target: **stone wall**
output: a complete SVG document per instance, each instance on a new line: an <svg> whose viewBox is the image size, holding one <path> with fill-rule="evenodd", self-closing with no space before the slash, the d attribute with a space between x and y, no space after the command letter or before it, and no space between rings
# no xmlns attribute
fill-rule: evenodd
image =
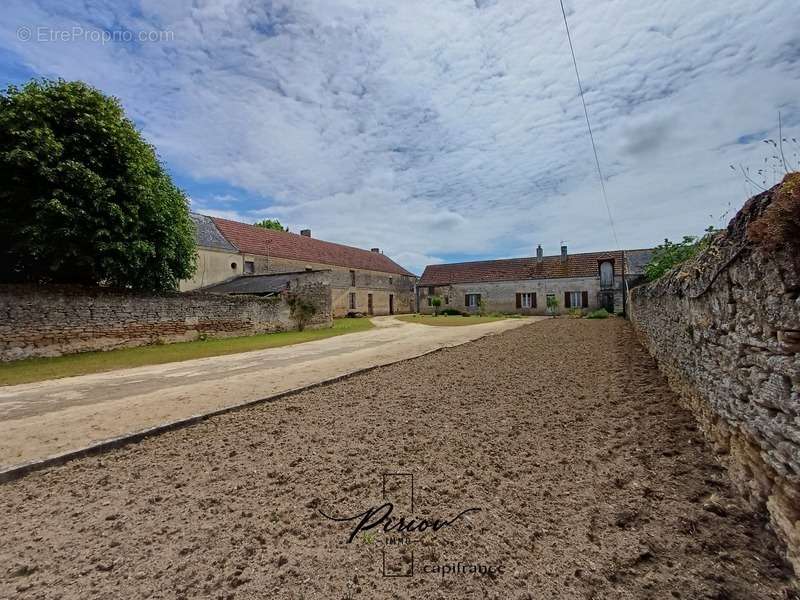
<svg viewBox="0 0 800 600"><path fill-rule="evenodd" d="M800 574L800 350L800 234L780 221L788 217L778 204L786 188L777 187L750 200L705 252L654 282L631 290L629 306L631 320L645 346L655 358L671 384L694 414L739 488L755 509L765 511L778 535L787 546L787 556ZM800 196L796 196L794 207L794 226L800 223ZM766 230L775 232L770 238L757 233Z"/></svg>
<svg viewBox="0 0 800 600"><path fill-rule="evenodd" d="M194 340L203 335L214 337L238 336L295 329L287 303L282 297L264 298L249 296L230 296L198 293L154 295L134 294L97 288L67 287L39 287L15 285L0 285L0 361L138 346L156 343ZM319 309L309 328L327 327L332 324L331 290L329 284L313 283L302 287L299 292L313 298Z"/></svg>

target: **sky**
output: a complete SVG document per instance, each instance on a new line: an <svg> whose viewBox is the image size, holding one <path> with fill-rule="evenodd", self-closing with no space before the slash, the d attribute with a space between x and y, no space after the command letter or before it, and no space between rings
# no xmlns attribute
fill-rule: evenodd
<svg viewBox="0 0 800 600"><path fill-rule="evenodd" d="M82 80L118 98L198 212L246 221L275 217L295 232L310 227L315 237L382 251L417 274L426 264L532 255L539 243L547 254L558 254L562 241L574 252L645 247L726 224L747 197L780 180L773 147L762 140L778 138L778 113L782 118L785 160L797 166L800 134L800 15L795 0L652 0L564 0L612 216L604 203L558 0L4 0L0 24L0 85L19 84L36 77Z"/></svg>

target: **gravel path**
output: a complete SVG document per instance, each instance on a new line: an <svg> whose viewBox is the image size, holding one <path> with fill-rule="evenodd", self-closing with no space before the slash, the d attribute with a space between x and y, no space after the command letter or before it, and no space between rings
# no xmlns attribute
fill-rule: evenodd
<svg viewBox="0 0 800 600"><path fill-rule="evenodd" d="M519 327L538 317L505 320L465 327L430 327L405 323L390 317L375 317L375 329L287 346L185 361L140 367L12 386L0 386L0 469L70 451L79 450L93 443L121 436L172 421L264 398L331 379L369 367L387 364L419 356L430 351L471 341L486 335Z"/></svg>
<svg viewBox="0 0 800 600"><path fill-rule="evenodd" d="M275 402L239 411L97 457L80 460L0 486L0 598L124 598L461 599L790 598L787 569L774 550L775 537L736 500L724 471L716 466L690 415L682 410L625 322L554 319L376 370ZM381 505L384 472L414 473L414 519L450 519L467 508L481 508L438 530L400 534L376 528L359 533L350 545L346 539L357 522L335 522L321 515L349 517ZM409 484L404 476L390 476L386 493L395 504L392 517L411 517ZM384 555L388 575L408 573L413 554L414 577L382 577Z"/></svg>

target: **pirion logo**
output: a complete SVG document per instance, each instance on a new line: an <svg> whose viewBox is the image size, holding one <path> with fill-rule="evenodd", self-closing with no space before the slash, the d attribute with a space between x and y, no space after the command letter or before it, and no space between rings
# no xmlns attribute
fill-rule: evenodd
<svg viewBox="0 0 800 600"><path fill-rule="evenodd" d="M413 473L382 473L382 503L367 507L353 514L340 515L328 510L317 509L322 516L335 522L347 524L345 529L346 543L350 544L359 537L365 544L382 543L382 573L384 577L412 577L415 573L415 562L413 548L410 553L410 561L396 561L387 548L412 544L426 535L433 536L443 529L457 526L462 519L469 519L468 515L482 511L477 507L471 507L456 511L451 511L434 517L420 518L415 516L415 482ZM427 564L422 572L444 576L444 568L428 568ZM447 565L447 574L466 574L470 570L452 569ZM398 506L406 505L409 512L404 513ZM499 571L494 567L493 574L502 573L502 566ZM381 540L376 540L377 534L384 533Z"/></svg>

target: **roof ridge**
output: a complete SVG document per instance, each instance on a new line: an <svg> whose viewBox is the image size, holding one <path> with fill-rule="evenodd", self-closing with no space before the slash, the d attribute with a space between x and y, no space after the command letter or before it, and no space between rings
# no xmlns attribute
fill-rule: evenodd
<svg viewBox="0 0 800 600"><path fill-rule="evenodd" d="M375 253L370 250L356 246L325 240L288 231L264 228L259 226L229 219L218 217L210 217L213 219L218 219L246 226L254 229L254 231L267 232L268 235L273 234L283 234L295 236L315 242L334 245L355 250L366 253L379 254L382 256L387 256L381 252L382 253Z"/></svg>
<svg viewBox="0 0 800 600"><path fill-rule="evenodd" d="M454 263L441 263L426 266L420 281L420 285L445 285L457 283L469 283L539 279L586 277L599 276L599 263L604 260L613 261L615 274L621 274L621 264L625 255L623 250L602 250L569 254L567 260L562 260L561 255L550 255L539 260L538 257L523 257Z"/></svg>
<svg viewBox="0 0 800 600"><path fill-rule="evenodd" d="M487 259L472 261L468 261L441 263L437 263L426 265L426 268L430 267L447 266L454 266L480 264L507 261L520 261L529 260L538 261L538 256L526 256L524 257L498 258L492 259ZM604 250L597 251L574 253L568 253L568 258L571 257L595 255L615 254L627 252L629 250ZM562 254L556 254L552 255L546 255L541 258L545 259L560 259ZM648 249L640 249L643 250L650 250Z"/></svg>
<svg viewBox="0 0 800 600"><path fill-rule="evenodd" d="M263 249L253 250L259 246L275 243L278 248L273 248L274 256L295 260L300 260L381 272L390 272L412 277L416 276L385 254L346 244L325 240L291 232L268 229L222 217L209 216L221 232L227 227L229 235L222 234L229 242L241 252L263 256Z"/></svg>

